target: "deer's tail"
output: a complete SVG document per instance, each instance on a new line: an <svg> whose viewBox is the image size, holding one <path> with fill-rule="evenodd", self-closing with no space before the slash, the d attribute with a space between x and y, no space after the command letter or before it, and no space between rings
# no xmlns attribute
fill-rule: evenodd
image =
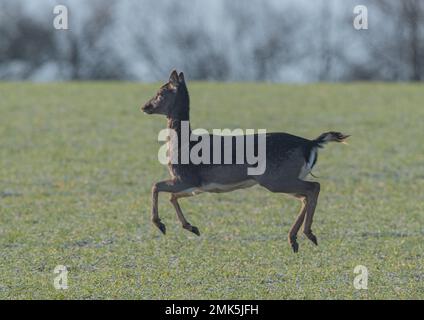
<svg viewBox="0 0 424 320"><path fill-rule="evenodd" d="M338 142L346 144L345 140L349 137L351 136L349 135L345 135L339 132L329 131L331 132L326 132L322 134L312 141L315 146L322 148L326 143L334 141L334 142Z"/></svg>

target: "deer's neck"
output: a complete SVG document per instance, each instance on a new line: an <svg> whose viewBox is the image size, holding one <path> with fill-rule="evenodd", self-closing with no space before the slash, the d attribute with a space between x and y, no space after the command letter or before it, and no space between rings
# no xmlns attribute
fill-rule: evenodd
<svg viewBox="0 0 424 320"><path fill-rule="evenodd" d="M185 130L189 132L191 135L191 128L189 120L190 119L184 120L169 118L168 121L167 128L174 130L177 133L178 137L181 137L181 133Z"/></svg>
<svg viewBox="0 0 424 320"><path fill-rule="evenodd" d="M168 128L174 132L168 138L168 154L170 157L170 159L178 159L177 163L169 164L170 167L175 169L171 169L172 174L175 176L176 172L172 171L179 167L183 162L183 152L187 159L188 159L190 144L191 129L190 124L188 120L182 120L169 118L168 121Z"/></svg>
<svg viewBox="0 0 424 320"><path fill-rule="evenodd" d="M187 88L185 83L181 83L178 88L178 92L176 98L175 103L171 110L171 113L168 118L168 128L173 130L177 132L179 138L181 138L181 132L185 133L186 129L191 135L191 129L189 121L189 97Z"/></svg>

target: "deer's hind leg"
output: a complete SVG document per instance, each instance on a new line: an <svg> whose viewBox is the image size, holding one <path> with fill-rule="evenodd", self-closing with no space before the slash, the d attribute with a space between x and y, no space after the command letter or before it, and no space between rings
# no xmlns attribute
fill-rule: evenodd
<svg viewBox="0 0 424 320"><path fill-rule="evenodd" d="M193 226L186 220L178 202L179 198L192 196L194 194L183 194L173 193L171 196L170 201L173 205L176 211L177 216L182 225L183 228L187 230L192 232L198 236L200 236L200 233L197 227Z"/></svg>
<svg viewBox="0 0 424 320"><path fill-rule="evenodd" d="M319 194L320 190L320 184L317 182L308 182L311 183L311 189L312 189L310 193L306 198L307 204L307 210L305 219L304 224L303 231L306 237L310 240L316 245L318 245L318 242L316 237L313 233L311 228L316 207Z"/></svg>
<svg viewBox="0 0 424 320"><path fill-rule="evenodd" d="M304 222L304 231L303 231L307 238L317 245L317 238L312 232L311 227L319 193L320 187L319 183L301 180L297 178L289 179L287 177L280 179L265 179L260 181L260 185L266 188L272 192L291 194L298 198L302 201L302 207L295 222L291 228L288 237L289 242L294 252L298 252L297 234L303 222Z"/></svg>
<svg viewBox="0 0 424 320"><path fill-rule="evenodd" d="M303 196L299 194L294 194L293 196L301 200L301 208L295 222L294 223L290 229L288 236L288 241L292 248L295 253L298 252L298 248L297 237L298 232L305 219L306 211L307 206L306 197Z"/></svg>

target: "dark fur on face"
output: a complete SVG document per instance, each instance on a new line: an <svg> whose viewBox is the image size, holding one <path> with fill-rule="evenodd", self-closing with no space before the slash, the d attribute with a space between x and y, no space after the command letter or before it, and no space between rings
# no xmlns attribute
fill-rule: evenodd
<svg viewBox="0 0 424 320"><path fill-rule="evenodd" d="M186 87L183 73L178 74L174 69L170 75L168 82L161 86L156 95L156 96L149 100L141 109L144 112L148 114L161 114L171 118L182 120L188 120L188 116L189 112L188 107L188 92Z"/></svg>

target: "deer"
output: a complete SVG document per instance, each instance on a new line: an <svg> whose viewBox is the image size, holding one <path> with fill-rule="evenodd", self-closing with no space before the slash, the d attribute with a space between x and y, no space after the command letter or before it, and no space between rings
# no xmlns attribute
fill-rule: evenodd
<svg viewBox="0 0 424 320"><path fill-rule="evenodd" d="M290 195L299 200L301 204L300 211L288 234L288 241L294 253L298 252L299 246L296 238L303 223L303 233L313 244L318 245L318 240L312 230L312 224L320 190L320 183L305 179L317 163L318 150L330 142L344 143L349 136L338 132L331 131L323 133L313 140L308 139L282 132L266 133L266 168L262 174L254 175L248 175L247 170L250 165L246 163L217 164L211 163L194 164L191 160L187 163L168 163L168 168L171 178L167 180L154 183L151 192L152 203L151 210L151 219L153 223L162 233L166 235L166 227L159 217L158 208L158 199L159 193L170 193L170 201L176 212L177 217L183 228L200 237L199 229L187 221L179 204L179 199L207 192L215 193L228 192L258 185L274 193ZM181 125L184 121L190 123L190 98L183 73L172 70L168 81L159 88L156 95L145 103L140 109L146 114L154 114L166 116L167 120L167 128L174 130L180 139L181 133ZM182 146L178 145L175 150L171 138L168 142L168 151L177 150L181 152Z"/></svg>

